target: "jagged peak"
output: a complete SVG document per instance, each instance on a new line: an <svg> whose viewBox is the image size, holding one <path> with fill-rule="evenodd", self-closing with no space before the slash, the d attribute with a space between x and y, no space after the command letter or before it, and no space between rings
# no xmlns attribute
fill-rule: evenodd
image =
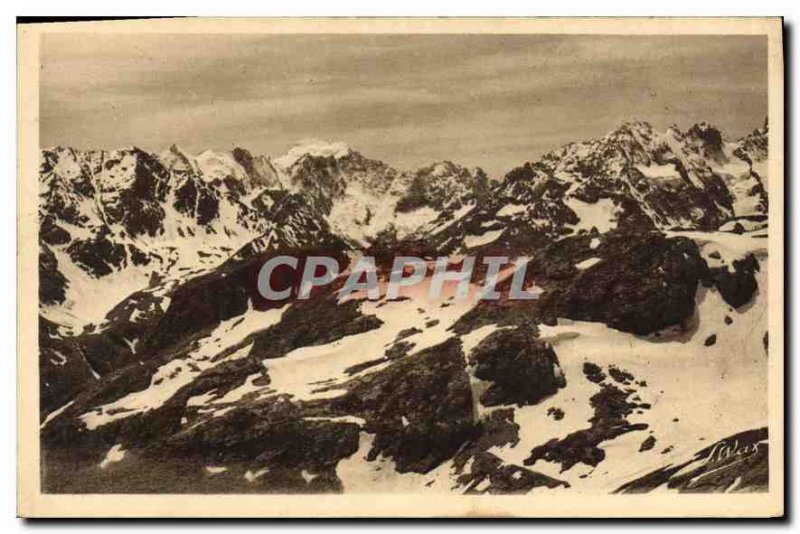
<svg viewBox="0 0 800 534"><path fill-rule="evenodd" d="M695 123L688 131L705 131L712 130L719 131L717 127L711 123L707 121L700 121L699 123Z"/></svg>
<svg viewBox="0 0 800 534"><path fill-rule="evenodd" d="M710 157L721 158L722 154L721 152L724 140L720 130L715 126L705 121L703 121L692 126L686 133L686 137L702 147L705 154Z"/></svg>
<svg viewBox="0 0 800 534"><path fill-rule="evenodd" d="M172 144L165 152L161 157L172 157L176 158L181 161L188 162L192 159L190 155L184 150L176 144Z"/></svg>
<svg viewBox="0 0 800 534"><path fill-rule="evenodd" d="M722 135L719 129L714 125L706 121L702 121L693 125L687 132L688 136L703 140L707 142L719 143L722 139Z"/></svg>
<svg viewBox="0 0 800 534"><path fill-rule="evenodd" d="M116 152L126 154L140 154L149 155L149 152L135 145L127 145L117 150L113 150L110 152Z"/></svg>
<svg viewBox="0 0 800 534"><path fill-rule="evenodd" d="M176 144L174 143L172 144L171 144L168 150L173 153L177 155L186 155L186 152Z"/></svg>
<svg viewBox="0 0 800 534"><path fill-rule="evenodd" d="M624 130L634 131L641 132L651 132L653 128L649 122L637 119L627 121L623 122L617 130L617 131Z"/></svg>
<svg viewBox="0 0 800 534"><path fill-rule="evenodd" d="M648 122L640 120L631 120L624 122L618 127L607 134L604 139L609 140L630 139L638 142L641 139L651 139L654 133L652 125Z"/></svg>
<svg viewBox="0 0 800 534"><path fill-rule="evenodd" d="M651 124L641 120L631 120L621 123L618 127L599 137L579 142L570 142L542 156L537 163L546 167L565 158L574 159L581 159L597 153L601 153L610 148L628 150L632 147L641 147L636 150L645 149L657 136Z"/></svg>
<svg viewBox="0 0 800 534"><path fill-rule="evenodd" d="M77 161L79 158L79 154L83 153L69 146L56 145L51 147L41 149L40 151L43 158L54 158L55 160L70 159Z"/></svg>
<svg viewBox="0 0 800 534"><path fill-rule="evenodd" d="M467 169L449 160L443 160L434 162L427 166L420 168L417 172L417 174L423 174L438 177L459 173Z"/></svg>
<svg viewBox="0 0 800 534"><path fill-rule="evenodd" d="M307 156L316 157L333 157L337 159L345 157L355 152L348 145L342 142L331 142L315 138L300 141L293 146L286 154L273 160L274 164L284 169L290 168L298 161Z"/></svg>
<svg viewBox="0 0 800 534"><path fill-rule="evenodd" d="M62 152L73 151L74 149L60 145L54 145L56 146L45 147L41 149L41 152L52 152L57 153Z"/></svg>
<svg viewBox="0 0 800 534"><path fill-rule="evenodd" d="M223 152L216 151L212 149L205 149L196 156L196 159L200 160L205 159L220 159L229 157L227 153Z"/></svg>
<svg viewBox="0 0 800 534"><path fill-rule="evenodd" d="M489 177L483 168L479 166L475 166L470 169L471 173L476 176L489 178Z"/></svg>
<svg viewBox="0 0 800 534"><path fill-rule="evenodd" d="M739 141L742 141L756 137L763 137L769 135L769 127L768 116L764 121L763 125L751 131L742 137Z"/></svg>
<svg viewBox="0 0 800 534"><path fill-rule="evenodd" d="M236 161L243 165L251 163L255 158L250 150L242 147L235 147L231 150L231 154Z"/></svg>
<svg viewBox="0 0 800 534"><path fill-rule="evenodd" d="M127 156L151 158L156 156L155 155L135 145L131 145L113 149L81 149L70 146L58 145L54 146L40 149L43 154L48 153L59 155L64 154L76 159L87 157L98 157L102 158Z"/></svg>
<svg viewBox="0 0 800 534"><path fill-rule="evenodd" d="M684 133L677 125L673 123L667 128L665 133L679 140L684 138Z"/></svg>
<svg viewBox="0 0 800 534"><path fill-rule="evenodd" d="M196 165L194 158L184 150L176 144L172 144L169 148L157 155L158 160L166 169L176 171L186 171L197 172Z"/></svg>
<svg viewBox="0 0 800 534"><path fill-rule="evenodd" d="M768 122L765 120L764 126L755 129L742 137L736 142L737 151L733 153L747 160L763 161L767 156L769 141L768 142L769 134Z"/></svg>

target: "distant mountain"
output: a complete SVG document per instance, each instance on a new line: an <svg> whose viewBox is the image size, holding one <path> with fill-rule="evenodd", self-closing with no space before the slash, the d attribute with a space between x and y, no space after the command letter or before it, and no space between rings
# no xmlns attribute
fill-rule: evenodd
<svg viewBox="0 0 800 534"><path fill-rule="evenodd" d="M714 230L737 221L751 229L765 223L768 205L766 187L767 125L736 142L725 141L717 129L705 123L692 126L685 134L673 126L661 134L644 122L627 123L598 140L570 144L511 171L492 190L489 201L468 212L445 213L432 225L422 230L423 236L448 249L468 249L494 242L498 246L508 245L521 235L529 240L536 236L549 239L595 230L602 233L621 225L672 230Z"/></svg>
<svg viewBox="0 0 800 534"><path fill-rule="evenodd" d="M380 161L370 159L340 143L332 144L317 141L309 145L294 147L287 155L275 160L275 164L287 178L288 188L300 194L329 224L333 232L352 241L356 246L367 244L367 240L392 226L401 236L408 235L436 217L441 210L474 202L485 195L488 187L488 178L481 169L467 169L451 162L440 162L419 170L401 172Z"/></svg>
<svg viewBox="0 0 800 534"><path fill-rule="evenodd" d="M341 144L316 144L295 147L286 155L274 160L238 148L229 153L205 152L192 157L174 145L157 156L135 148L112 151L82 151L61 147L42 151L40 182L41 300L47 316L56 321L76 325L101 321L110 304L160 279L196 273L224 261L235 253L315 243L330 233L358 247L391 225L404 236L435 217L443 207L472 201L486 191L487 177L479 170L469 171L448 161L414 172L398 172L382 162L371 160ZM101 290L109 299L99 303L89 295Z"/></svg>

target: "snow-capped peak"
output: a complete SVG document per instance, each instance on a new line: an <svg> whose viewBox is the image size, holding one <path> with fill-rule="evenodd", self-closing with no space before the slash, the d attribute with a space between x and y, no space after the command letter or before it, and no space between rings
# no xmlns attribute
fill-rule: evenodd
<svg viewBox="0 0 800 534"><path fill-rule="evenodd" d="M174 170L194 170L193 158L181 148L173 143L168 149L164 151L158 156L161 162L167 167Z"/></svg>
<svg viewBox="0 0 800 534"><path fill-rule="evenodd" d="M425 169L431 177L438 178L452 175L452 174L456 173L461 169L456 165L449 161L442 161L434 163Z"/></svg>
<svg viewBox="0 0 800 534"><path fill-rule="evenodd" d="M171 153L185 157L189 158L189 156L181 147L176 144L173 143L168 149Z"/></svg>
<svg viewBox="0 0 800 534"><path fill-rule="evenodd" d="M718 147L723 143L723 138L719 129L708 122L703 121L694 125L687 131L687 135L707 145Z"/></svg>
<svg viewBox="0 0 800 534"><path fill-rule="evenodd" d="M352 152L349 146L342 142L330 142L318 139L308 139L299 142L288 151L288 153L275 159L273 163L281 169L289 169L299 160L307 155L315 157L330 157L339 158L347 156Z"/></svg>
<svg viewBox="0 0 800 534"><path fill-rule="evenodd" d="M649 122L641 120L631 120L623 123L616 131L622 131L626 130L631 131L647 133L651 132L653 130L652 126Z"/></svg>

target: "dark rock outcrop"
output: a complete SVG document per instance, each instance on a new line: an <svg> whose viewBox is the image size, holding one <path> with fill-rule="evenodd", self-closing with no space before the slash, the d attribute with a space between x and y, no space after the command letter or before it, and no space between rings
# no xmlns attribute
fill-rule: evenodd
<svg viewBox="0 0 800 534"><path fill-rule="evenodd" d="M695 293L699 283L705 274L706 267L694 242L684 238L668 238L658 234L647 234L635 239L621 238L607 241L606 248L600 252L607 260L590 267L572 279L563 289L554 291L550 299L545 294L543 306L550 306L558 315L577 320L601 322L619 330L643 335L682 323L693 314L695 307Z"/></svg>
<svg viewBox="0 0 800 534"><path fill-rule="evenodd" d="M559 317L583 321L600 322L622 331L644 335L683 323L692 317L695 310L695 294L700 283L708 279L708 269L694 241L681 237L669 238L659 232L613 232L606 234L598 247L590 248L591 235L564 238L543 248L528 252L533 258L526 273L526 282L545 289L538 299L529 301L511 300L483 301L459 319L453 329L458 333L465 333L486 324L500 325L534 323L554 324ZM576 265L593 258L598 261L580 270ZM497 285L505 291L511 281Z"/></svg>
<svg viewBox="0 0 800 534"><path fill-rule="evenodd" d="M520 406L536 404L545 398L554 394L561 388L565 387L566 382L561 372L556 354L549 345L537 339L535 330L525 327L519 327L512 331L501 330L491 334L474 349L470 356L470 363L475 366L474 371L475 377L491 383L479 399L484 406L494 406L508 404L516 404Z"/></svg>
<svg viewBox="0 0 800 534"><path fill-rule="evenodd" d="M758 287L755 274L760 268L758 261L753 254L748 254L745 258L733 261L733 271L731 272L728 267L719 267L710 269L710 276L723 299L734 308L739 308L750 302Z"/></svg>
<svg viewBox="0 0 800 534"><path fill-rule="evenodd" d="M66 290L68 282L65 276L59 271L57 259L52 251L49 247L43 245L40 249L39 258L39 301L42 305L63 303L66 297Z"/></svg>
<svg viewBox="0 0 800 534"><path fill-rule="evenodd" d="M392 457L399 473L412 472L425 473L452 457L465 441L474 433L472 395L464 357L458 340L452 339L412 356L397 360L389 367L366 376L356 378L348 385L346 394L331 401L330 408L336 412L359 415L367 420L366 431L375 434L374 443L366 459L373 460L380 455Z"/></svg>
<svg viewBox="0 0 800 534"><path fill-rule="evenodd" d="M605 451L598 446L603 442L613 439L625 433L647 429L648 425L643 423L630 423L626 418L636 410L648 409L650 405L632 400L636 389L628 388L623 390L612 384L602 383L600 391L591 397L590 402L594 410L594 415L589 419L590 427L570 433L564 439L554 439L532 449L530 456L523 462L527 466L534 465L539 460L561 463L563 473L579 462L591 466L596 466L605 459Z"/></svg>

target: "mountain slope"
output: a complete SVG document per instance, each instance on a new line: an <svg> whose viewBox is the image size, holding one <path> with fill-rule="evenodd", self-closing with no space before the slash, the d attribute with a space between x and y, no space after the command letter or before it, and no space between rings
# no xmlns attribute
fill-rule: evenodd
<svg viewBox="0 0 800 534"><path fill-rule="evenodd" d="M764 448L758 449L743 472L737 467L709 480L708 446L739 435L762 443L766 416L767 323L766 126L731 144L708 124L659 134L643 123L631 123L595 141L565 146L492 182L481 172L444 161L416 171L399 171L339 144L313 142L272 160L242 152L189 156L175 146L157 156L134 149L114 152L45 151L42 169L40 346L43 485L49 492L346 492L357 491L501 494L576 489L587 491L764 491ZM401 252L427 257L462 253L533 257L524 285L541 289L539 300L456 300L452 285L437 299L426 298L429 280L391 300L368 301L359 293L338 304L337 294L357 253L376 253L382 287L389 276L385 258ZM344 273L309 299L275 303L258 297L257 269L275 254L334 255ZM477 293L487 271L478 267L470 292ZM94 303L100 290L109 302Z"/></svg>
<svg viewBox="0 0 800 534"><path fill-rule="evenodd" d="M40 173L40 228L44 314L51 320L75 327L100 322L108 306L157 279L181 276L217 265L236 252L263 247L268 237L275 244L312 244L328 231L358 246L391 226L403 236L429 220L445 205L469 202L485 193L487 178L480 170L470 171L449 162L437 164L413 173L402 173L340 145L316 145L294 148L282 158L255 157L241 148L225 154L207 151L193 158L174 145L157 156L135 148L113 151L81 151L59 148L43 151ZM109 296L107 303L98 303L89 296L97 290Z"/></svg>
<svg viewBox="0 0 800 534"><path fill-rule="evenodd" d="M465 216L444 214L435 224L422 230L421 235L450 250L470 249L493 242L498 246L509 246L520 233L532 240L531 233L548 239L596 230L602 233L623 225L671 230L686 229L715 230L732 221L749 218L753 229L766 219L767 197L764 182L767 126L734 143L725 141L718 130L705 123L694 126L684 133L673 127L663 133L655 132L648 123L628 123L599 139L568 145L511 171L495 187L489 200Z"/></svg>

